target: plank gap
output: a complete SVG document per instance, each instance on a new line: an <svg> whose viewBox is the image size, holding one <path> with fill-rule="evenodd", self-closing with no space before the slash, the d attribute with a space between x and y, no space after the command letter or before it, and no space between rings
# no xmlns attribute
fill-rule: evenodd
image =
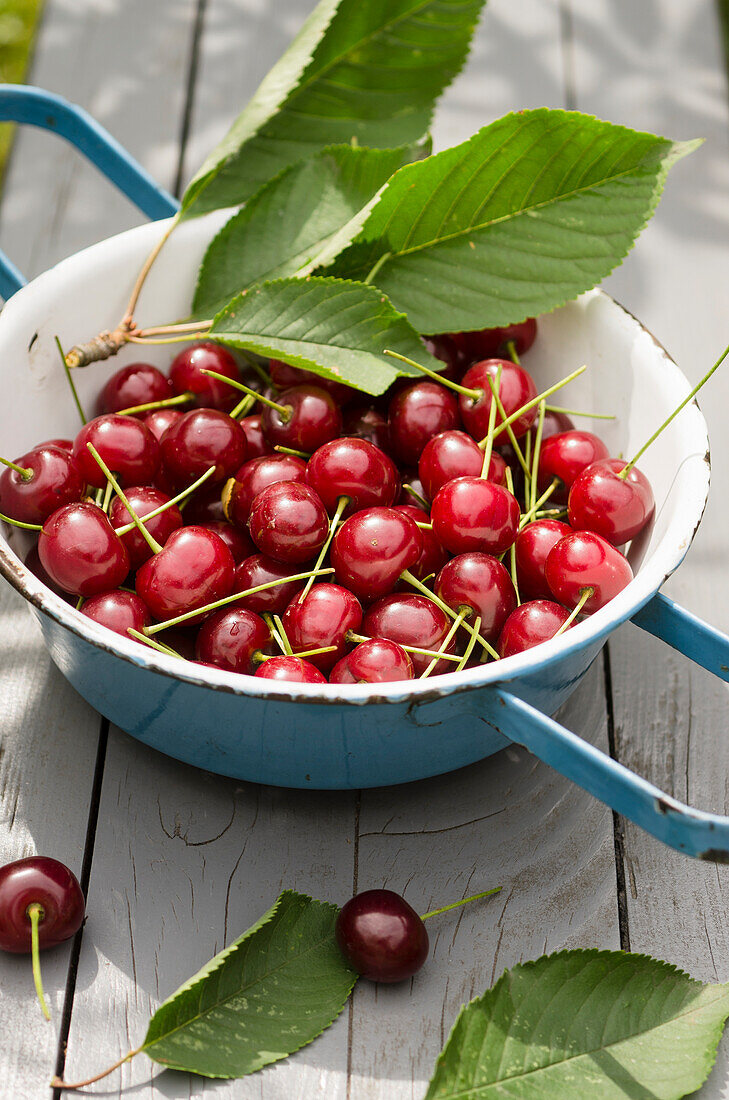
<svg viewBox="0 0 729 1100"><path fill-rule="evenodd" d="M561 56L564 86L564 101L566 110L577 110L577 101L574 56L574 34L572 4L572 0L560 0L559 9L559 29Z"/></svg>
<svg viewBox="0 0 729 1100"><path fill-rule="evenodd" d="M183 190L183 177L186 151L190 134L199 67L202 40L204 29L207 6L207 0L197 0L196 12L192 30L188 68L188 77L186 86L185 99L180 131L178 160L173 191L175 197L180 198Z"/></svg>
<svg viewBox="0 0 729 1100"><path fill-rule="evenodd" d="M631 951L626 883L625 834L623 818L617 812L612 811L617 893L618 920L621 950ZM612 677L609 642L602 650L608 743L610 756L617 761L618 755L616 743Z"/></svg>

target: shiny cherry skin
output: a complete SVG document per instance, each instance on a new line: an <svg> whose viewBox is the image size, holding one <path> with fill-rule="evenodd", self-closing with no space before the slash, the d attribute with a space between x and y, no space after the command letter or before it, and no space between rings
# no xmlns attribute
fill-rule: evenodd
<svg viewBox="0 0 729 1100"><path fill-rule="evenodd" d="M412 646L433 651L438 651L451 627L451 621L445 613L430 600L418 594L394 593L381 598L367 610L362 625L362 633L370 637L387 638L403 646ZM420 654L410 653L415 675L419 676L431 664L431 658ZM451 671L453 662L440 659L434 670L436 675ZM454 653L456 642L454 637L447 647L447 652Z"/></svg>
<svg viewBox="0 0 729 1100"><path fill-rule="evenodd" d="M460 420L456 395L444 386L426 379L405 386L395 393L390 402L388 410L388 420L392 453L401 464L416 466L428 441L436 434L459 427Z"/></svg>
<svg viewBox="0 0 729 1100"><path fill-rule="evenodd" d="M159 442L168 428L181 419L184 414L180 409L173 407L169 407L150 411L142 415L142 420Z"/></svg>
<svg viewBox="0 0 729 1100"><path fill-rule="evenodd" d="M301 385L288 388L277 395L276 401L289 411L286 417L276 409L265 406L261 414L262 431L269 444L284 446L307 453L312 453L324 444L340 435L342 426L342 414L331 395L319 386L311 385Z"/></svg>
<svg viewBox="0 0 729 1100"><path fill-rule="evenodd" d="M546 560L553 546L571 532L572 528L567 524L553 519L541 519L528 524L518 533L515 542L515 556L518 585L522 597L531 600L552 600L552 593L545 576Z"/></svg>
<svg viewBox="0 0 729 1100"><path fill-rule="evenodd" d="M307 658L324 673L328 673L352 645L347 638L348 631L358 632L362 622L362 608L353 593L335 583L316 583L302 600L301 594L290 603L282 618L284 629L294 652L330 646L336 647L332 652L314 655Z"/></svg>
<svg viewBox="0 0 729 1100"><path fill-rule="evenodd" d="M462 386L481 391L482 396L476 399L463 395L459 397L460 412L466 431L479 441L487 435L492 395L489 377L495 382L500 367L501 371L499 394L507 418L537 395L537 390L531 375L520 366L508 360L498 359L488 359L473 364L463 376ZM524 435L534 422L538 411L535 406L523 414L511 425L514 435L517 439ZM499 425L504 422L498 410L495 417L494 439L500 443L507 439L506 433L499 432Z"/></svg>
<svg viewBox="0 0 729 1100"><path fill-rule="evenodd" d="M517 534L520 512L518 501L505 487L478 477L459 477L445 484L437 493L431 506L431 519L436 537L453 555L477 550L498 556L511 546Z"/></svg>
<svg viewBox="0 0 729 1100"><path fill-rule="evenodd" d="M509 341L513 342L518 356L524 354L533 344L537 334L537 321L533 318L529 318L525 321L507 326L451 334L451 341L462 358L471 363L488 358L507 354Z"/></svg>
<svg viewBox="0 0 729 1100"><path fill-rule="evenodd" d="M49 857L31 856L10 863L0 868L0 949L12 953L29 953L31 949L31 924L27 912L29 906L35 903L41 906L42 914L38 926L39 949L50 948L72 937L81 926L85 913L85 900L79 883L74 874L61 862Z"/></svg>
<svg viewBox="0 0 729 1100"><path fill-rule="evenodd" d="M119 589L96 595L85 601L80 610L82 614L110 630L129 638L128 629L132 628L139 633L152 622L151 614L141 598L135 593Z"/></svg>
<svg viewBox="0 0 729 1100"><path fill-rule="evenodd" d="M600 535L590 531L574 531L555 544L548 556L545 571L546 578L555 599L569 608L576 607L584 590L589 587L595 590L584 605L584 612L590 614L603 607L628 585L633 576L630 565L620 551Z"/></svg>
<svg viewBox="0 0 729 1100"><path fill-rule="evenodd" d="M361 509L392 505L401 490L399 476L393 461L375 445L364 439L340 438L326 443L313 454L306 467L306 483L317 492L330 515L335 513L340 497L347 496L350 500L342 515L350 516Z"/></svg>
<svg viewBox="0 0 729 1100"><path fill-rule="evenodd" d="M261 414L256 414L242 418L239 423L246 437L247 445L247 456L249 460L266 455L275 453L263 433Z"/></svg>
<svg viewBox="0 0 729 1100"><path fill-rule="evenodd" d="M496 558L484 553L473 552L459 555L451 559L441 570L435 580L434 589L436 595L454 611L459 612L464 608L470 609L469 621L473 622L478 615L481 619L479 633L489 642L497 638L504 624L517 605L516 593L508 571Z"/></svg>
<svg viewBox="0 0 729 1100"><path fill-rule="evenodd" d="M542 432L542 442L554 435L565 432L575 430L575 426L570 416L565 413L547 410L543 419ZM536 426L529 430L532 434L536 434Z"/></svg>
<svg viewBox="0 0 729 1100"><path fill-rule="evenodd" d="M287 563L302 563L314 557L323 545L329 532L329 520L323 504L317 493L305 485L292 482L278 482L264 489L253 499L248 522L250 536L258 550L275 560Z"/></svg>
<svg viewBox="0 0 729 1100"><path fill-rule="evenodd" d="M414 679L414 671L411 658L401 646L391 640L380 638L374 638L359 644L336 664L330 673L329 682L346 684L392 682Z"/></svg>
<svg viewBox="0 0 729 1100"><path fill-rule="evenodd" d="M358 395L356 390L342 382L320 376L308 370L291 365L272 358L269 362L269 371L272 383L279 391L303 384L314 385L328 392L338 406L342 406L353 399Z"/></svg>
<svg viewBox="0 0 729 1100"><path fill-rule="evenodd" d="M209 522L225 521L222 497L223 490L220 484L209 485L204 482L187 500L184 511L184 517L187 524L198 524L203 525Z"/></svg>
<svg viewBox="0 0 729 1100"><path fill-rule="evenodd" d="M162 550L142 565L136 573L136 590L150 610L155 619L164 620L189 612L229 595L233 589L235 568L232 555L226 544L214 533L196 525L190 525L173 532Z"/></svg>
<svg viewBox="0 0 729 1100"><path fill-rule="evenodd" d="M238 403L241 394L235 388L202 373L203 370L210 370L236 381L240 381L240 372L236 361L232 354L220 345L210 342L202 342L190 345L177 355L170 368L170 381L176 394L191 393L196 406L228 412Z"/></svg>
<svg viewBox="0 0 729 1100"><path fill-rule="evenodd" d="M148 486L133 486L124 492L138 518L143 519L151 512L171 499L168 495L155 488ZM171 533L183 526L182 512L174 505L152 519L145 525L149 533L159 544L164 546ZM131 568L135 570L152 555L152 550L136 527L120 537L129 554ZM110 521L115 529L125 526L132 520L132 516L120 498L115 497L109 510Z"/></svg>
<svg viewBox="0 0 729 1100"><path fill-rule="evenodd" d="M655 514L655 502L651 486L648 480L637 467L633 467L624 479L618 476L627 465L623 460L607 458L588 467L575 479L570 490L568 506L568 515L570 523L574 528L595 531L614 545L619 546L632 540L649 524Z"/></svg>
<svg viewBox="0 0 729 1100"><path fill-rule="evenodd" d="M265 488L278 482L291 482L303 484L306 478L307 463L297 456L275 453L250 460L238 469L235 474L225 485L222 498L225 515L229 522L238 527L246 527L253 501Z"/></svg>
<svg viewBox="0 0 729 1100"><path fill-rule="evenodd" d="M122 541L116 534L106 514L92 502L80 502L66 505L54 512L44 523L38 539L38 551L41 563L49 575L63 590L85 598L116 588L125 580L130 568L129 555Z"/></svg>
<svg viewBox="0 0 729 1100"><path fill-rule="evenodd" d="M331 559L337 582L349 589L361 600L370 602L392 591L403 572L418 560L422 551L422 539L419 528L409 516L392 508L375 507L360 511L345 521L335 535L331 549Z"/></svg>
<svg viewBox="0 0 729 1100"><path fill-rule="evenodd" d="M72 453L73 451L73 440L68 439L66 438L56 437L37 445L35 449L39 447L51 446L55 446Z"/></svg>
<svg viewBox="0 0 729 1100"><path fill-rule="evenodd" d="M387 454L390 450L390 442L389 427L386 419L380 411L374 407L358 403L350 405L344 409L342 435L349 437L365 439Z"/></svg>
<svg viewBox="0 0 729 1100"><path fill-rule="evenodd" d="M164 468L175 486L182 488L190 484L214 465L216 469L207 483L218 483L227 479L247 460L247 445L245 435L239 424L224 413L215 409L201 408L191 410L169 428L161 440L160 447Z"/></svg>
<svg viewBox="0 0 729 1100"><path fill-rule="evenodd" d="M408 569L418 579L422 581L427 577L436 574L448 560L450 556L448 552L439 542L432 529L424 528L419 528L422 544L420 556ZM416 522L422 522L428 518L421 508L409 504L395 506L395 510L409 517ZM412 591L405 582L401 582L404 587L398 586L399 590Z"/></svg>
<svg viewBox="0 0 729 1100"><path fill-rule="evenodd" d="M122 485L150 484L154 479L160 464L160 445L150 429L141 421L133 417L113 414L106 414L92 419L79 431L74 443L73 459L78 471L88 484L98 488L106 487L106 477L88 449L86 444L91 443L109 468L118 478Z"/></svg>
<svg viewBox="0 0 729 1100"><path fill-rule="evenodd" d="M480 477L483 465L484 455L473 438L464 432L455 430L440 433L427 443L421 455L418 466L419 477L428 499L432 500L440 488L449 481L462 476ZM487 479L503 485L505 481L506 464L503 458L495 451L491 454Z"/></svg>
<svg viewBox="0 0 729 1100"><path fill-rule="evenodd" d="M255 672L255 677L281 682L289 682L317 684L326 683L327 679L319 669L306 659L290 655L272 656L267 660L259 664Z"/></svg>
<svg viewBox="0 0 729 1100"><path fill-rule="evenodd" d="M25 566L37 579L57 595L70 604L76 602L71 594L63 590L50 576L42 565L38 552L37 542L30 549L25 558Z"/></svg>
<svg viewBox="0 0 729 1100"><path fill-rule="evenodd" d="M140 362L131 364L115 372L106 382L97 401L97 410L99 414L116 413L121 410L169 398L175 395L171 382L162 372L152 365Z"/></svg>
<svg viewBox="0 0 729 1100"><path fill-rule="evenodd" d="M42 524L57 508L73 502L80 501L85 491L85 482L68 451L53 444L43 444L14 460L16 464L33 473L26 481L21 474L9 467L3 467L0 477L0 510L11 518L25 523Z"/></svg>
<svg viewBox="0 0 729 1100"><path fill-rule="evenodd" d="M557 478L559 483L550 496L550 503L566 503L572 485L579 474L591 464L609 457L608 449L599 437L589 432L574 430L553 435L543 442L539 457L538 474L538 490L543 493L549 486L553 479Z"/></svg>
<svg viewBox="0 0 729 1100"><path fill-rule="evenodd" d="M233 592L243 592L274 581L282 581L274 586L246 596L239 601L239 605L260 614L264 612L282 614L303 585L301 580L286 581L287 577L306 570L301 564L281 563L261 553L253 553L237 565Z"/></svg>
<svg viewBox="0 0 729 1100"><path fill-rule="evenodd" d="M409 904L397 893L382 888L357 894L344 905L337 916L335 931L337 943L349 965L362 976L376 982L393 983L407 980L420 970L428 957L429 943L427 931L421 918Z"/></svg>
<svg viewBox="0 0 729 1100"><path fill-rule="evenodd" d="M502 658L509 657L538 645L553 638L569 617L569 610L552 601L540 599L523 603L513 611L505 622L497 643L498 652Z"/></svg>
<svg viewBox="0 0 729 1100"><path fill-rule="evenodd" d="M247 558L255 552L255 547L247 532L242 529L234 527L225 520L212 520L198 524L219 536L226 544L231 552L236 568Z"/></svg>
<svg viewBox="0 0 729 1100"><path fill-rule="evenodd" d="M232 672L253 675L260 664L259 654L268 654L272 652L271 632L265 622L255 613L240 607L224 607L213 613L203 624L198 634L196 645L196 656L198 660Z"/></svg>

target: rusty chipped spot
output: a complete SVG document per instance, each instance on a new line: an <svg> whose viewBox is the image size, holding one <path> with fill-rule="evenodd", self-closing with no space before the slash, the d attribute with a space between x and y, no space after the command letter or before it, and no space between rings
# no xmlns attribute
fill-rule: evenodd
<svg viewBox="0 0 729 1100"><path fill-rule="evenodd" d="M720 864L729 865L729 850L712 848L705 851L706 852L699 853L698 858L703 861L716 863Z"/></svg>

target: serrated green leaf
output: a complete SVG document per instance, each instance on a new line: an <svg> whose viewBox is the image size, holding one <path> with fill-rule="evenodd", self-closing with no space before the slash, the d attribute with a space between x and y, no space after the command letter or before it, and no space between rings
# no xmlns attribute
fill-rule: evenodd
<svg viewBox="0 0 729 1100"><path fill-rule="evenodd" d="M257 285L235 298L214 320L209 337L224 344L278 359L328 378L345 382L371 394L383 393L399 374L419 373L383 355L385 349L394 350L433 370L443 369L443 363L429 355L405 317L394 309L382 292L371 286L330 278L313 277L305 279L285 279Z"/></svg>
<svg viewBox="0 0 729 1100"><path fill-rule="evenodd" d="M201 264L193 305L193 315L200 318L213 316L235 295L256 282L305 273L312 263L322 264L332 259L357 233L366 219L371 201L396 170L421 155L424 146L412 145L391 150L376 150L345 145L330 147L310 158L286 169L257 192L239 213L234 215L212 241Z"/></svg>
<svg viewBox="0 0 729 1100"><path fill-rule="evenodd" d="M464 1007L438 1060L425 1100L586 1100L676 1100L700 1088L715 1060L717 1046L729 1009L729 985L704 985L666 963L644 956L613 951L565 951L507 970L491 990Z"/></svg>
<svg viewBox="0 0 729 1100"><path fill-rule="evenodd" d="M219 954L163 1003L151 1019L142 1049L152 1059L166 1066L211 1077L242 1077L290 1054L313 1040L339 1016L358 975L347 966L335 942L334 929L338 908L289 890L283 892L273 907L231 946Z"/></svg>
<svg viewBox="0 0 729 1100"><path fill-rule="evenodd" d="M624 257L657 205L669 166L696 147L697 142L679 143L604 122L577 112L542 109L510 114L488 126L462 144L400 170L382 192L359 235L329 269L334 276L364 279L379 261L375 282L420 332L457 331L510 324L553 309L600 282Z"/></svg>
<svg viewBox="0 0 729 1100"><path fill-rule="evenodd" d="M395 147L416 141L428 131L434 102L464 64L483 0L331 0L321 0L295 40L266 77L252 99L190 183L182 201L183 213L194 209L195 214L243 202L263 184L287 166L331 144L356 142L367 147Z"/></svg>

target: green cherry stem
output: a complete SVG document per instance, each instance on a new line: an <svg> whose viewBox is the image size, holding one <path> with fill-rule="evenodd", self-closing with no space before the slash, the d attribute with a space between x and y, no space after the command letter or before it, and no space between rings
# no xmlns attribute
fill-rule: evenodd
<svg viewBox="0 0 729 1100"><path fill-rule="evenodd" d="M262 403L279 412L284 423L288 422L292 413L292 407L280 404L263 395L258 393L245 385L226 376L214 371L203 369L201 373L218 380L254 398Z"/></svg>
<svg viewBox="0 0 729 1100"><path fill-rule="evenodd" d="M42 906L35 901L29 905L26 912L31 924L31 945L32 969L35 988L42 1012L46 1020L50 1022L51 1016L45 998L42 982L39 953L39 924L45 916Z"/></svg>
<svg viewBox="0 0 729 1100"><path fill-rule="evenodd" d="M172 648L149 637L142 633L137 631L133 628L129 627L126 632L137 640L154 649L168 656L172 656L182 660L182 656Z"/></svg>
<svg viewBox="0 0 729 1100"><path fill-rule="evenodd" d="M87 420L76 389L66 357L63 351L61 343L57 335L54 339L59 352L73 399L83 425L87 424Z"/></svg>
<svg viewBox="0 0 729 1100"><path fill-rule="evenodd" d="M7 459L0 457L0 463L18 473L23 481L27 482L32 480L34 476L33 470L29 468L25 468Z"/></svg>
<svg viewBox="0 0 729 1100"><path fill-rule="evenodd" d="M92 443L88 441L87 448L107 479L111 484L132 518L133 523L140 532L154 554L160 553L163 548L161 544L157 542L144 526L129 502L126 496L114 475L110 470Z"/></svg>
<svg viewBox="0 0 729 1100"><path fill-rule="evenodd" d="M172 407L188 403L195 396L191 393L184 393L172 397L142 404L118 410L115 415L125 415L130 416L145 412L163 408Z"/></svg>
<svg viewBox="0 0 729 1100"><path fill-rule="evenodd" d="M329 646L316 648L293 653L293 650L290 655L302 658L307 658L321 654L335 651L337 647L333 645Z"/></svg>
<svg viewBox="0 0 729 1100"><path fill-rule="evenodd" d="M287 651L283 639L280 635L270 613L263 613L262 618L268 627L272 637L278 646L282 654L286 655ZM266 656L257 651L255 655L257 660L261 661L266 659Z"/></svg>
<svg viewBox="0 0 729 1100"><path fill-rule="evenodd" d="M477 637L481 627L481 615L474 620L474 633L470 636L463 655L460 660L455 670L457 672L463 670L467 663L471 655L476 643Z"/></svg>
<svg viewBox="0 0 729 1100"><path fill-rule="evenodd" d="M244 396L240 402L235 406L229 415L234 419L242 418L248 414L256 404L256 399L253 398L252 393Z"/></svg>
<svg viewBox="0 0 729 1100"><path fill-rule="evenodd" d="M520 358L517 351L515 343L513 340L508 340L506 344L507 353L512 361L517 365L521 364Z"/></svg>
<svg viewBox="0 0 729 1100"><path fill-rule="evenodd" d="M280 617L274 613L272 617L283 643L286 655L293 655L293 650Z"/></svg>
<svg viewBox="0 0 729 1100"><path fill-rule="evenodd" d="M441 654L436 651L413 646L400 642L396 642L405 652L427 657L447 660L457 663L462 659L459 656L445 653ZM374 639L369 636L365 636L349 630L346 635L346 640L353 644L360 644Z"/></svg>
<svg viewBox="0 0 729 1100"><path fill-rule="evenodd" d="M483 892L479 893L448 905L428 912L422 915L420 919L425 920L460 907L468 903L499 893L502 889L502 886Z"/></svg>
<svg viewBox="0 0 729 1100"><path fill-rule="evenodd" d="M336 531L344 510L350 502L350 498L343 494L338 500L337 507L329 525L329 530L325 541L320 551L314 566L314 573L309 578L300 597L300 602L305 599L311 589L316 575L316 571L320 568L325 558Z"/></svg>
<svg viewBox="0 0 729 1100"><path fill-rule="evenodd" d="M306 461L308 461L312 454L303 451L281 445L274 445L274 451L298 457Z"/></svg>
<svg viewBox="0 0 729 1100"><path fill-rule="evenodd" d="M391 350L385 349L384 354L389 357L399 360L413 367L437 382L474 401L477 401L484 396L484 391L480 389L470 388L462 386L443 377L439 373L421 365L409 358Z"/></svg>
<svg viewBox="0 0 729 1100"><path fill-rule="evenodd" d="M512 581L516 595L517 605L521 604L517 575L515 551L515 542L512 542L509 552L510 560L510 572ZM511 468L507 466L505 475L506 477L507 487L512 494L514 494L514 489L513 478Z"/></svg>
<svg viewBox="0 0 729 1100"><path fill-rule="evenodd" d="M112 488L111 482L107 481L107 483L102 500L101 507L102 511L107 515L113 489Z"/></svg>
<svg viewBox="0 0 729 1100"><path fill-rule="evenodd" d="M429 511L429 505L425 498L418 493L412 486L406 483L402 483L402 489L415 499L418 503L424 507L426 511Z"/></svg>
<svg viewBox="0 0 729 1100"><path fill-rule="evenodd" d="M584 365L537 395L514 412L508 418L502 411L503 422L498 427L499 433L511 425L528 411L552 394L562 388L581 375L588 368ZM482 448L485 444L485 440L481 440L478 445Z"/></svg>
<svg viewBox="0 0 729 1100"><path fill-rule="evenodd" d="M431 522L427 522L423 521L423 522L416 520L412 520L419 529L432 530L433 526Z"/></svg>
<svg viewBox="0 0 729 1100"><path fill-rule="evenodd" d="M465 607L460 609L449 631L443 640L437 652L438 656L434 658L419 677L421 679L428 678L437 665L440 657L446 650L462 623L470 612L470 608Z"/></svg>
<svg viewBox="0 0 729 1100"><path fill-rule="evenodd" d="M487 479L492 454L496 412L496 402L492 400L489 410L489 416L484 448L484 454L480 478ZM497 391L500 384L502 368L500 365L497 369L496 383Z"/></svg>
<svg viewBox="0 0 729 1100"><path fill-rule="evenodd" d="M170 508L182 502L187 498L214 473L216 467L212 466L193 483L168 501L158 507L143 517L137 517L140 523L144 524ZM137 524L133 521L121 527L115 529L117 535L121 536L131 531Z"/></svg>
<svg viewBox="0 0 729 1100"><path fill-rule="evenodd" d="M542 442L544 422L546 413L546 403L543 399L539 404L539 409L534 447L534 452L532 464L532 474L530 486L529 501L529 505L528 510L536 510L537 476Z"/></svg>
<svg viewBox="0 0 729 1100"><path fill-rule="evenodd" d="M588 418L604 420L612 420L616 419L615 414L603 414L576 410L554 405L546 404L546 412L560 413L572 416L584 417Z"/></svg>
<svg viewBox="0 0 729 1100"><path fill-rule="evenodd" d="M413 586L432 602L436 604L448 617L453 619L457 617L458 613L454 611L421 582L408 570L404 570L400 578ZM470 634L475 634L478 642L491 656L498 660L500 656L493 646L480 635L465 618L461 624Z"/></svg>
<svg viewBox="0 0 729 1100"><path fill-rule="evenodd" d="M580 613L587 600L593 595L594 591L593 587L587 587L581 591L580 600L576 606L562 625L558 629L552 637L558 636L568 629Z"/></svg>
<svg viewBox="0 0 729 1100"><path fill-rule="evenodd" d="M548 488L530 508L530 509L521 516L519 523L519 530L521 530L529 523L536 518L542 507L554 491L559 483L558 479L554 478Z"/></svg>
<svg viewBox="0 0 729 1100"><path fill-rule="evenodd" d="M0 521L4 522L12 526L27 530L36 531L41 531L43 525L27 523L13 519L2 513L0 513Z"/></svg>
<svg viewBox="0 0 729 1100"><path fill-rule="evenodd" d="M499 433L505 429L509 438L512 447L528 481L531 476L531 470L527 464L523 453L514 433L512 426L511 419L507 417L500 395L498 387L495 385L495 381L489 376L488 380L492 391L493 399L497 406L502 422L499 426Z"/></svg>

